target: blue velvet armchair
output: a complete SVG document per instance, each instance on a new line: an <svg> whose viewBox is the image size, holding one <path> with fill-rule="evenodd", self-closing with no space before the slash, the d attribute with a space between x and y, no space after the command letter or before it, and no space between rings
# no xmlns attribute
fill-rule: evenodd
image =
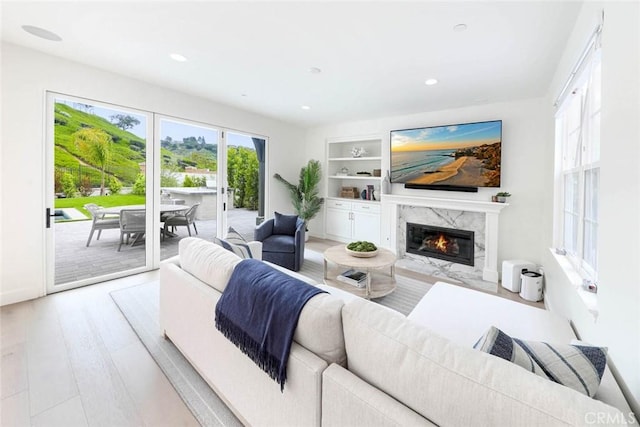
<svg viewBox="0 0 640 427"><path fill-rule="evenodd" d="M304 258L305 232L305 225L304 221L296 216L291 216L281 215L276 212L276 218L266 220L256 227L254 234L254 240L262 242L262 259L281 266L293 271L299 271L303 264Z"/></svg>

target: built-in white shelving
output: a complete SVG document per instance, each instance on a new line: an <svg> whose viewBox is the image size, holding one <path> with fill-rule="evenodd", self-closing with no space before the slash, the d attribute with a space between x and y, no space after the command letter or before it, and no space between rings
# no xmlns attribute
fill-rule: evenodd
<svg viewBox="0 0 640 427"><path fill-rule="evenodd" d="M381 176L373 176L377 172L382 176L382 138L378 135L360 137L332 138L327 140L327 167L326 178L327 202L325 206L325 228L327 237L346 242L354 240L368 240L378 244L380 240L380 193ZM364 200L359 196L369 185L373 185L375 200ZM342 189L346 187L357 188L354 197L347 198L341 195ZM365 151L360 157L353 157L352 152L354 147L361 148ZM367 172L372 175L357 175L358 172Z"/></svg>
<svg viewBox="0 0 640 427"><path fill-rule="evenodd" d="M327 197L341 197L341 191L343 187L356 187L359 195L368 185L373 185L377 194L376 199L379 201L381 176L374 176L374 171L382 172L382 141L380 135L371 135L360 137L349 137L331 138L327 140ZM358 157L353 157L352 152L354 147L363 149L365 153ZM357 175L357 172L368 172L372 176Z"/></svg>

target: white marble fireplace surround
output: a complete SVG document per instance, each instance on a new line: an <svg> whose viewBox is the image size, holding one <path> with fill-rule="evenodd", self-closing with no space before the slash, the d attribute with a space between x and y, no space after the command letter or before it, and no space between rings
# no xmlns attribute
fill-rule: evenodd
<svg viewBox="0 0 640 427"><path fill-rule="evenodd" d="M500 211L509 204L466 200L394 195L382 195L382 211L388 214L389 226L389 246L396 252L398 259L396 266L434 276L457 281L486 290L496 291L499 277L497 260L498 242L498 220ZM474 231L475 244L474 255L474 267L443 260L406 253L406 222Z"/></svg>

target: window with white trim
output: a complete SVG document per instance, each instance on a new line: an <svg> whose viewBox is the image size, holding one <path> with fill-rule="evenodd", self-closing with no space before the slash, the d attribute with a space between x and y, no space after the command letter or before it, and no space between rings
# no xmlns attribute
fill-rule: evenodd
<svg viewBox="0 0 640 427"><path fill-rule="evenodd" d="M560 161L556 161L556 191L555 222L556 226L555 245L565 250L573 265L583 278L593 282L597 281L598 257L598 216L600 164L601 70L600 49L594 48L573 80L558 108L556 115L556 153Z"/></svg>

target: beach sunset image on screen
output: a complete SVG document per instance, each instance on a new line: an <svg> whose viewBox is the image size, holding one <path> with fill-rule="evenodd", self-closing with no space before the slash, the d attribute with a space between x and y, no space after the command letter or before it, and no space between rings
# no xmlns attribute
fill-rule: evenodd
<svg viewBox="0 0 640 427"><path fill-rule="evenodd" d="M500 187L500 181L502 121L493 121L391 131L391 182L430 185L444 185L474 187Z"/></svg>

